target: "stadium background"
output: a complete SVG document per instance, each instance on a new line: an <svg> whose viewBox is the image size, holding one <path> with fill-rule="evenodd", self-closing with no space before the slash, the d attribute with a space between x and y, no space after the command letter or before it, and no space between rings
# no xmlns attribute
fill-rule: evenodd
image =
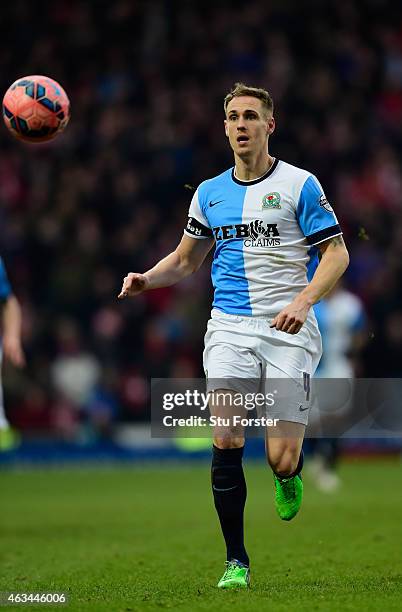
<svg viewBox="0 0 402 612"><path fill-rule="evenodd" d="M342 223L352 260L344 284L362 299L367 313L364 348L355 364L359 377L402 376L402 176L402 4L383 0L291 0L235 2L97 0L93 2L16 0L1 6L0 90L4 91L17 77L36 73L50 75L64 86L72 103L72 117L66 133L47 146L26 146L0 128L0 249L24 314L23 338L28 364L22 371L4 367L7 414L23 440L14 450L0 453L0 565L0 591L70 592L69 610L142 611L173 607L184 610L266 610L284 611L401 610L402 577L401 542L400 440L345 448L350 456L340 464L341 488L331 496L318 491L305 471L306 496L298 519L286 525L275 517L271 477L264 463L252 460L249 446L245 466L249 492L246 513L247 542L253 559L253 587L250 593L217 593L215 585L222 569L223 549L210 492L207 456L159 446L148 438L150 377L201 376L201 352L211 295L208 265L177 286L118 303L117 295L127 271L143 271L176 246L186 219L191 192L188 188L232 165L232 156L222 130L224 94L239 80L268 87L275 99L277 128L271 142L271 154L313 171L319 178ZM394 451L395 455L385 463L378 456L362 461L362 453Z"/></svg>
<svg viewBox="0 0 402 612"><path fill-rule="evenodd" d="M222 98L236 80L267 86L275 100L277 127L270 146L273 155L311 170L319 177L340 218L352 259L345 282L363 301L368 314L367 343L356 370L360 376L401 376L402 364L401 254L402 250L402 187L400 164L402 141L402 14L399 4L376 0L337 2L209 3L177 2L45 2L39 12L37 3L20 0L4 7L1 20L0 83L3 91L18 76L43 72L63 83L72 103L72 120L65 134L52 144L36 147L13 141L3 128L0 135L0 249L24 312L24 343L29 361L25 371L6 370L5 378L8 416L21 432L50 432L60 440L108 437L115 422L140 422L149 417L149 377L201 376L201 350L211 295L208 264L194 277L172 288L152 292L121 304L115 298L127 271L143 271L176 246L182 232L191 195L189 188L229 167L233 160L222 130Z"/></svg>

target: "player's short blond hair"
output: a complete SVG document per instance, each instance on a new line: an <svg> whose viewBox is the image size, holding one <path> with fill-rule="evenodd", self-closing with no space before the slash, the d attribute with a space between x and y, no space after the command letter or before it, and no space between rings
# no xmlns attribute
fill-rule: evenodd
<svg viewBox="0 0 402 612"><path fill-rule="evenodd" d="M267 90L260 88L249 86L241 82L234 83L233 89L225 96L224 101L224 110L226 114L228 104L233 98L243 96L247 96L254 97L261 100L263 106L265 110L272 113L274 105L273 100L271 96Z"/></svg>

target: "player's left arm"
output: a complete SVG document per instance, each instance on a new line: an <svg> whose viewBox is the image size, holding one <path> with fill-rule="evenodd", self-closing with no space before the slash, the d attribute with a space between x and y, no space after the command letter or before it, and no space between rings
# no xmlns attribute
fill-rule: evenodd
<svg viewBox="0 0 402 612"><path fill-rule="evenodd" d="M338 235L324 241L316 246L321 252L321 259L313 277L311 281L290 304L283 309L271 322L271 326L281 331L292 334L298 333L302 327L308 315L310 308L330 291L348 267L349 261L349 255L342 236Z"/></svg>
<svg viewBox="0 0 402 612"><path fill-rule="evenodd" d="M302 186L295 210L296 218L300 228L306 238L307 243L318 248L321 254L321 259L313 277L308 285L273 319L271 326L281 331L292 334L298 333L306 320L311 307L329 292L345 271L349 263L349 256L342 237L342 232L335 214L324 193L322 186L314 175L309 175Z"/></svg>

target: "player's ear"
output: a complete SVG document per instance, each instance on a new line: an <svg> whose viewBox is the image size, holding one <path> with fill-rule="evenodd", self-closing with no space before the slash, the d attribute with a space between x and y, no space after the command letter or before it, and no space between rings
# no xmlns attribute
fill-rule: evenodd
<svg viewBox="0 0 402 612"><path fill-rule="evenodd" d="M228 128L228 123L226 119L225 118L224 123L225 134L228 138L229 137Z"/></svg>
<svg viewBox="0 0 402 612"><path fill-rule="evenodd" d="M271 135L274 131L276 126L274 117L271 114L268 118L267 123L267 134Z"/></svg>

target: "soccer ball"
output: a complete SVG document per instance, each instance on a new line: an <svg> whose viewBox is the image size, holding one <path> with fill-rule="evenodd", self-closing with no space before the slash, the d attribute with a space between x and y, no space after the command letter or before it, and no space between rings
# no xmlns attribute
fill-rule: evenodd
<svg viewBox="0 0 402 612"><path fill-rule="evenodd" d="M70 105L68 97L62 87L54 80L46 76L34 75L21 78L14 82L6 92L3 101L3 118L6 126L15 137L24 141L35 143L51 140L65 129L70 117Z"/></svg>

